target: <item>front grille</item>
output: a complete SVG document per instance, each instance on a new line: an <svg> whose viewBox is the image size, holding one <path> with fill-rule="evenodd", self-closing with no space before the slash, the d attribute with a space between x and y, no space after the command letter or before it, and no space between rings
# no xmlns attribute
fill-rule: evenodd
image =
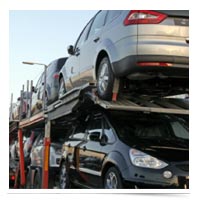
<svg viewBox="0 0 200 200"><path fill-rule="evenodd" d="M176 167L186 172L189 172L189 165L187 164L179 164L181 165L176 165Z"/></svg>

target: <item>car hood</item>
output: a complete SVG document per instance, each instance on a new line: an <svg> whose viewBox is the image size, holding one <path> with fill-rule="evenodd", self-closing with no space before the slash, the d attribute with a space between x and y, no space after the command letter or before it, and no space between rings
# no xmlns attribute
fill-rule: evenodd
<svg viewBox="0 0 200 200"><path fill-rule="evenodd" d="M133 146L135 148L147 154L155 157L161 160L169 161L169 162L188 161L189 159L189 146L186 141L182 143L179 141L171 141L165 142L167 141L162 141L156 140L158 141L149 141L141 142Z"/></svg>

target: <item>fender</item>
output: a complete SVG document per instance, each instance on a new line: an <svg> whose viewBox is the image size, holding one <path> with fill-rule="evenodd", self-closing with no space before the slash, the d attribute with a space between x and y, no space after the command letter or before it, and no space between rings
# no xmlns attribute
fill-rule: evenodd
<svg viewBox="0 0 200 200"><path fill-rule="evenodd" d="M102 176L105 171L106 169L107 171L107 167L106 167L108 163L110 163L117 167L121 174L122 174L123 171L128 168L128 165L126 161L120 152L115 151L110 153L109 154L104 160L102 167Z"/></svg>
<svg viewBox="0 0 200 200"><path fill-rule="evenodd" d="M94 57L93 66L95 66L94 74L92 75L94 75L94 79L96 80L96 76L97 72L96 74L98 67L98 63L99 55L100 57L102 52L106 52L106 53L108 56L111 63L111 66L114 73L115 75L115 71L112 64L113 62L117 61L117 58L119 58L118 52L113 42L109 39L104 39L99 45L96 50L96 55Z"/></svg>

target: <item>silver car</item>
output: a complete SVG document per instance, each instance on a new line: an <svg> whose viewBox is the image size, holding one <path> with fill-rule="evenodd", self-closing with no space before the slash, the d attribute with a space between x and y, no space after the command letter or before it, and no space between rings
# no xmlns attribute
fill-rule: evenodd
<svg viewBox="0 0 200 200"><path fill-rule="evenodd" d="M59 58L53 61L48 65L47 70L46 84L45 99L47 105L49 105L54 102L58 99L59 85L59 72L63 66L67 58L65 57L63 58ZM32 88L33 93L32 94L32 101L31 114L33 115L41 111L43 107L43 103L44 83L44 71L40 76L36 85L33 87Z"/></svg>
<svg viewBox="0 0 200 200"><path fill-rule="evenodd" d="M37 137L35 140L31 149L30 156L30 167L29 172L27 175L27 187L36 188L41 188L42 180L42 172L44 156L44 147L43 143L44 139L44 133L42 130L41 132ZM49 187L52 188L55 184L57 177L58 176L60 159L62 154L62 145L64 141L63 134L54 134L56 135L51 138L51 143L49 151ZM34 176L30 175L34 173Z"/></svg>
<svg viewBox="0 0 200 200"><path fill-rule="evenodd" d="M74 46L70 45L68 48L69 57L61 71L59 79L60 83L60 89L59 94L60 96L73 88L81 86L86 83L93 83L97 84L98 95L105 100L111 100L112 92L115 78L119 78L121 87L123 90L127 89L139 93L159 94L163 95L176 94L188 91L189 85L189 11L187 10L111 10L102 10L97 13L88 23L83 30L77 40Z"/></svg>

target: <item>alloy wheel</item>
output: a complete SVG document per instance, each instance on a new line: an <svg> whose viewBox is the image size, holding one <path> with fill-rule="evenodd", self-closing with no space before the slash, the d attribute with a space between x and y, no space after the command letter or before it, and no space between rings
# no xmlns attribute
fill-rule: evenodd
<svg viewBox="0 0 200 200"><path fill-rule="evenodd" d="M99 88L103 94L107 89L108 85L108 81L109 77L108 67L107 63L104 63L102 67L102 69L100 73L98 83L99 81Z"/></svg>
<svg viewBox="0 0 200 200"><path fill-rule="evenodd" d="M106 187L108 189L117 189L118 187L118 182L116 174L114 172L110 172L107 177L106 182L105 188Z"/></svg>

